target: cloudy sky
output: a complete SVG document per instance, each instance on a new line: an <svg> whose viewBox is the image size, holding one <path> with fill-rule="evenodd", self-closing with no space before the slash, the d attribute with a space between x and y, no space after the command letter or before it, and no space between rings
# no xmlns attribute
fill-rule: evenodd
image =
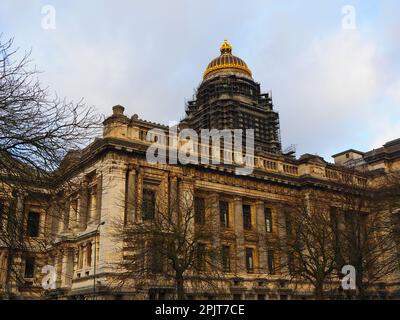
<svg viewBox="0 0 400 320"><path fill-rule="evenodd" d="M355 148L364 151L381 146L384 142L400 137L400 6L399 0L325 1L302 0L224 1L209 0L203 1L174 0L164 1L109 1L1 0L0 5L0 30L3 40L14 36L16 45L23 50L32 48L32 57L38 69L45 71L39 76L42 82L60 95L76 101L82 98L90 105L95 105L102 114L110 114L112 105L123 104L129 116L136 113L142 118L167 124L171 121L178 121L183 117L185 101L191 98L202 79L202 74L208 62L219 54L219 46L226 37L233 46L234 54L244 59L253 72L254 79L261 84L263 91L272 91L275 108L280 114L282 143L284 147L295 143L298 155L305 153L320 154L330 161L330 155L348 148Z"/></svg>

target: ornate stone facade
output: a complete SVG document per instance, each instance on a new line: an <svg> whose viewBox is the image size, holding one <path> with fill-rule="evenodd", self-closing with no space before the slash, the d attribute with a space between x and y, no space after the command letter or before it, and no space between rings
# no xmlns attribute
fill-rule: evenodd
<svg viewBox="0 0 400 320"><path fill-rule="evenodd" d="M166 126L139 119L137 115L127 117L122 106L113 106L113 114L104 121L103 136L84 149L68 156L64 166L68 168L64 176L58 180L59 197L53 200L59 205L50 214L48 208L39 208L28 199L18 195L17 210L26 217L31 211L40 214L40 236L49 238L46 255L34 256L33 267L23 255L13 261L20 269L28 285L23 288L14 283L13 292L20 297L73 298L140 299L173 297L172 283L160 283L152 279L140 291L135 287L124 286L117 289L112 287L112 276L117 270L113 268L124 256L124 243L113 236L113 221L117 219L130 223L142 223L144 193L154 189L156 197L194 190L193 195L214 203L205 218L211 220L216 231L213 235L212 245L229 248L229 265L226 269L227 284L224 292L213 298L256 299L279 299L312 298L312 289L297 282L295 287L275 266L285 263L286 258L279 255L270 244L283 232L277 223L283 219L285 208L307 192L331 193L345 190L342 177L346 177L356 184L373 188L383 174L400 168L400 141L389 143L382 148L365 154L351 150L335 156L336 165L328 163L318 156L304 155L297 159L290 155L282 153L278 133L278 119L268 95L260 95L259 85L255 84L245 64L228 58L228 68L221 61L215 62L206 73L205 82L199 87L197 102L189 102L186 119L180 124L182 128L193 126L196 131L205 128L248 128L257 117L261 129L256 137L256 151L252 160L254 171L246 176L236 175L233 167L220 164L151 164L146 159L146 151L153 142L148 134L151 129L169 130ZM53 265L56 272L56 286L50 290L42 290L42 265ZM0 290L5 290L6 251L0 249ZM210 293L189 287L186 294L191 298L211 298ZM254 120L245 124L240 120L243 114ZM73 181L73 188L65 188L65 183ZM231 53L224 45L220 54ZM176 149L186 142L176 140ZM359 171L349 170L350 165L358 167ZM241 68L232 67L237 62ZM27 273L28 266L34 270ZM219 107L225 111L214 111Z"/></svg>

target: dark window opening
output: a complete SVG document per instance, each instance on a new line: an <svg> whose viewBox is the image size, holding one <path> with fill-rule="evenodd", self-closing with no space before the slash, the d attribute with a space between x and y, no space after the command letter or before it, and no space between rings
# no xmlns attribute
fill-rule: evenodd
<svg viewBox="0 0 400 320"><path fill-rule="evenodd" d="M161 241L159 241L155 240L152 245L150 267L150 269L152 273L162 273L163 271L163 260L162 249L162 245Z"/></svg>
<svg viewBox="0 0 400 320"><path fill-rule="evenodd" d="M222 251L222 263L223 271L225 272L229 272L230 270L230 247L228 246L223 246Z"/></svg>
<svg viewBox="0 0 400 320"><path fill-rule="evenodd" d="M35 258L33 257L29 257L25 259L25 268L24 277L27 278L32 278L34 277L35 263Z"/></svg>
<svg viewBox="0 0 400 320"><path fill-rule="evenodd" d="M195 198L195 223L198 224L204 224L205 222L205 203L204 198Z"/></svg>
<svg viewBox="0 0 400 320"><path fill-rule="evenodd" d="M142 211L142 216L144 220L147 220L154 219L155 213L155 193L153 190L145 189L143 191Z"/></svg>
<svg viewBox="0 0 400 320"><path fill-rule="evenodd" d="M290 275L294 275L295 273L295 271L294 256L292 252L289 252L288 255L288 265L289 273Z"/></svg>
<svg viewBox="0 0 400 320"><path fill-rule="evenodd" d="M268 270L269 274L273 274L275 273L274 256L274 251L272 250L268 250L267 254L268 262Z"/></svg>
<svg viewBox="0 0 400 320"><path fill-rule="evenodd" d="M272 233L272 212L270 208L266 208L264 209L265 219L265 224L266 232L268 233Z"/></svg>
<svg viewBox="0 0 400 320"><path fill-rule="evenodd" d="M251 209L249 205L243 205L243 228L246 230L251 230L252 225L251 218Z"/></svg>
<svg viewBox="0 0 400 320"><path fill-rule="evenodd" d="M92 244L90 243L88 243L87 248L86 255L87 255L86 259L87 263L87 266L91 267L92 261Z"/></svg>
<svg viewBox="0 0 400 320"><path fill-rule="evenodd" d="M27 227L27 235L30 237L38 237L39 235L40 215L39 213L33 212L29 212L28 216Z"/></svg>
<svg viewBox="0 0 400 320"><path fill-rule="evenodd" d="M253 249L251 248L246 248L246 264L247 272L249 273L253 273L254 271L253 251Z"/></svg>
<svg viewBox="0 0 400 320"><path fill-rule="evenodd" d="M196 258L196 262L197 270L201 271L205 270L205 244L199 243L198 245L197 243Z"/></svg>
<svg viewBox="0 0 400 320"><path fill-rule="evenodd" d="M240 294L233 294L233 300L241 300L242 299L242 295Z"/></svg>
<svg viewBox="0 0 400 320"><path fill-rule="evenodd" d="M220 211L220 218L221 226L227 228L229 227L229 207L228 202L224 201L220 201L219 205Z"/></svg>
<svg viewBox="0 0 400 320"><path fill-rule="evenodd" d="M257 296L257 300L266 300L266 295L264 294L258 294Z"/></svg>

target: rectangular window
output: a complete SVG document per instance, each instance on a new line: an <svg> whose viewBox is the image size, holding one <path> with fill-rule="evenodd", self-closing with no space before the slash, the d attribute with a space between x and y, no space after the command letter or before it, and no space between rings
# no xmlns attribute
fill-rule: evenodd
<svg viewBox="0 0 400 320"><path fill-rule="evenodd" d="M290 275L294 275L295 274L295 270L294 257L293 252L289 252L288 255L288 267L289 273Z"/></svg>
<svg viewBox="0 0 400 320"><path fill-rule="evenodd" d="M224 201L220 201L219 203L220 215L220 219L221 225L222 227L227 228L229 227L229 206L228 202Z"/></svg>
<svg viewBox="0 0 400 320"><path fill-rule="evenodd" d="M266 300L266 295L264 294L258 294L257 296L257 300Z"/></svg>
<svg viewBox="0 0 400 320"><path fill-rule="evenodd" d="M222 251L222 263L223 271L225 272L229 272L230 270L230 247L228 246L223 246Z"/></svg>
<svg viewBox="0 0 400 320"><path fill-rule="evenodd" d="M82 244L79 248L78 255L78 269L82 269L83 268L84 252L84 247Z"/></svg>
<svg viewBox="0 0 400 320"><path fill-rule="evenodd" d="M149 220L154 218L155 214L155 193L153 190L145 189L143 190L142 213L143 220Z"/></svg>
<svg viewBox="0 0 400 320"><path fill-rule="evenodd" d="M159 240L154 240L152 244L150 267L150 269L153 274L162 273L163 271L163 263L162 246L162 242Z"/></svg>
<svg viewBox="0 0 400 320"><path fill-rule="evenodd" d="M27 257L25 260L25 268L24 277L27 278L34 278L35 264L35 258L33 257Z"/></svg>
<svg viewBox="0 0 400 320"><path fill-rule="evenodd" d="M199 243L197 245L196 256L196 260L197 270L201 271L205 270L205 244Z"/></svg>
<svg viewBox="0 0 400 320"><path fill-rule="evenodd" d="M268 262L268 270L269 274L273 274L275 273L274 258L274 251L272 250L268 250L267 254Z"/></svg>
<svg viewBox="0 0 400 320"><path fill-rule="evenodd" d="M39 235L40 215L39 213L35 212L30 212L28 213L27 230L27 235L30 237L38 237Z"/></svg>
<svg viewBox="0 0 400 320"><path fill-rule="evenodd" d="M246 264L247 272L249 273L253 273L254 271L253 251L253 249L251 248L246 248Z"/></svg>
<svg viewBox="0 0 400 320"><path fill-rule="evenodd" d="M332 227L335 232L336 233L338 225L338 215L337 208L335 207L330 207L330 220Z"/></svg>
<svg viewBox="0 0 400 320"><path fill-rule="evenodd" d="M196 197L195 200L195 223L197 224L201 224L201 225L205 223L205 202L204 198L200 198Z"/></svg>
<svg viewBox="0 0 400 320"><path fill-rule="evenodd" d="M233 294L233 300L241 300L242 299L242 295L240 294Z"/></svg>
<svg viewBox="0 0 400 320"><path fill-rule="evenodd" d="M249 205L243 205L243 228L246 230L251 230L252 225L251 216L251 209Z"/></svg>
<svg viewBox="0 0 400 320"><path fill-rule="evenodd" d="M86 256L87 254L86 260L88 268L89 267L91 267L92 259L92 243L88 243L87 247Z"/></svg>
<svg viewBox="0 0 400 320"><path fill-rule="evenodd" d="M265 224L266 232L268 233L272 233L272 212L270 208L265 208L264 210L265 220Z"/></svg>

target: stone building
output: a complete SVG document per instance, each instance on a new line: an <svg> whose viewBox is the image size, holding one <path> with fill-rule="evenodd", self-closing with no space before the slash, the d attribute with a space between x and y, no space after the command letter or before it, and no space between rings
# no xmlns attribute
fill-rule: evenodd
<svg viewBox="0 0 400 320"><path fill-rule="evenodd" d="M140 119L137 115L127 116L123 106L114 106L112 115L105 120L103 134L83 150L71 152L63 163L64 173L57 181L58 197L53 200L58 205L45 209L25 195L16 195L16 211L23 217L28 237L46 238L46 252L33 252L15 257L13 261L25 282L24 286L13 282L12 289L15 296L25 298L39 297L69 299L96 298L115 299L130 299L169 298L174 296L173 285L148 281L148 286L138 290L134 287L111 288L112 274L119 271L112 266L120 263L124 255L124 243L113 236L113 220L118 219L127 223L141 223L156 199L174 190L189 194L195 202L212 203L207 219L212 220L215 231L212 237L212 244L222 248L228 282L225 292L220 295L187 287L187 295L191 298L264 299L283 299L312 298L312 289L295 287L275 268L285 260L270 244L271 239L280 236L281 229L278 224L288 206L305 193L315 191L326 193L343 190L341 177L346 176L357 184L373 187L377 179L400 168L400 141L389 142L379 149L364 153L354 150L345 151L334 156L335 164L328 163L319 156L307 154L297 158L291 153L282 152L279 134L279 119L269 94L261 94L260 85L252 79L251 72L244 61L232 55L232 47L225 41L221 48L221 55L210 62L204 74L204 78L197 91L196 100L188 102L185 117L176 129L191 128L198 132L202 129L254 129L254 154L247 159L254 167L249 175L236 175L235 163L228 165L222 163L190 164L150 163L146 157L146 151L157 139L152 129L167 132L166 136L161 136L169 149L181 149L187 141L171 135L167 126ZM56 285L44 291L41 269L45 265L54 266ZM7 253L4 243L0 250L0 293L5 291ZM69 181L73 187L64 188ZM395 295L394 286L389 293Z"/></svg>

